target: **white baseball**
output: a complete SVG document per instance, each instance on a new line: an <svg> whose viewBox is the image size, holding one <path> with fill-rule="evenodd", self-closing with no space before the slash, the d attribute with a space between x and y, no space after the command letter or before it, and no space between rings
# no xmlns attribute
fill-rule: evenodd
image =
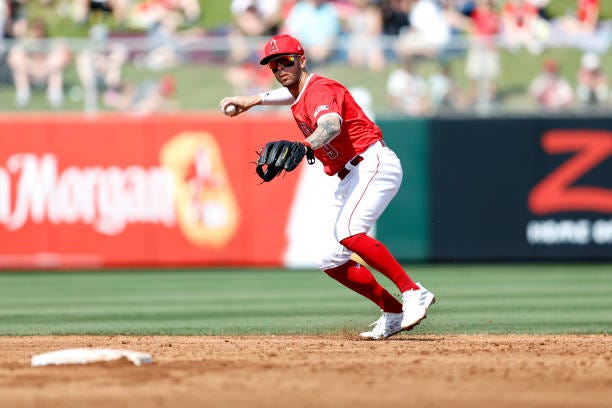
<svg viewBox="0 0 612 408"><path fill-rule="evenodd" d="M225 107L224 112L226 115L230 115L234 114L236 110L236 106L234 104L230 104Z"/></svg>

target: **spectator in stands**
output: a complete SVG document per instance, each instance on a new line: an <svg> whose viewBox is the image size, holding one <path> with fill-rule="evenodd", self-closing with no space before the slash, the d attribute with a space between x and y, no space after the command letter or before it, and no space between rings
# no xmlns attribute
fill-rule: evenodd
<svg viewBox="0 0 612 408"><path fill-rule="evenodd" d="M0 0L0 43L3 38L12 39L21 35L24 28L25 28L26 22L23 12L23 8L24 2L17 0Z"/></svg>
<svg viewBox="0 0 612 408"><path fill-rule="evenodd" d="M451 70L451 65L447 62L443 62L439 71L432 74L427 80L430 105L433 112L441 112L462 110L465 105L465 98L463 92L453 76Z"/></svg>
<svg viewBox="0 0 612 408"><path fill-rule="evenodd" d="M532 81L529 87L529 94L539 107L545 110L550 110L555 111L568 109L572 107L573 103L573 96L572 89L568 81L560 76L558 67L555 61L548 59L543 62L541 71L537 77Z"/></svg>
<svg viewBox="0 0 612 408"><path fill-rule="evenodd" d="M409 25L408 15L409 9L408 0L381 0L379 3L383 21L383 34L389 36L397 36L402 30L406 30Z"/></svg>
<svg viewBox="0 0 612 408"><path fill-rule="evenodd" d="M8 64L12 72L16 90L16 103L18 107L23 107L29 103L31 95L31 88L46 85L47 98L52 107L58 108L62 105L64 97L64 72L71 62L71 53L68 47L60 40L54 42L48 39L46 23L40 19L28 24L24 35L10 51L8 55Z"/></svg>
<svg viewBox="0 0 612 408"><path fill-rule="evenodd" d="M232 89L232 93L236 95L256 94L261 93L274 87L274 76L270 74L269 70L261 69L261 65L256 61L246 61L240 64L234 64L228 68L225 73L225 77ZM259 109L269 108L267 107L259 106Z"/></svg>
<svg viewBox="0 0 612 408"><path fill-rule="evenodd" d="M177 21L178 26L195 24L201 13L200 6L198 0L141 0L131 5L127 17L127 24L130 28L149 31L153 30L165 20Z"/></svg>
<svg viewBox="0 0 612 408"><path fill-rule="evenodd" d="M446 19L450 27L452 36L457 35L462 35L469 29L470 21L468 16L467 18L462 9L460 9L454 0L438 0L443 10ZM466 7L464 5L460 7Z"/></svg>
<svg viewBox="0 0 612 408"><path fill-rule="evenodd" d="M391 72L388 78L386 86L387 93L390 97L392 107L401 112L410 116L421 116L427 113L428 109L428 89L426 81L418 74L414 70L414 57L404 56L402 59L402 65Z"/></svg>
<svg viewBox="0 0 612 408"><path fill-rule="evenodd" d="M178 12L172 12L164 15L147 33L147 44L149 49L146 54L135 59L135 64L140 67L154 71L158 71L173 68L181 64L184 57L182 49L186 42L190 42L190 33L196 36L201 34L199 28L193 28L183 31L179 31L183 18ZM196 41L192 38L191 41Z"/></svg>
<svg viewBox="0 0 612 408"><path fill-rule="evenodd" d="M156 112L165 112L177 109L177 105L174 98L176 91L176 82L173 76L166 75L157 81L146 81L136 84L124 81L115 89L106 92L103 99L106 106L123 113L138 115L144 115Z"/></svg>
<svg viewBox="0 0 612 408"><path fill-rule="evenodd" d="M448 44L451 34L451 27L444 10L441 6L438 0L411 0L412 4L410 9L409 16L410 26L400 33L396 46L396 52L401 56L410 56L414 55L429 56L436 56Z"/></svg>
<svg viewBox="0 0 612 408"><path fill-rule="evenodd" d="M6 35L6 28L10 22L10 10L8 0L0 0L0 44L1 44Z"/></svg>
<svg viewBox="0 0 612 408"><path fill-rule="evenodd" d="M586 51L601 53L605 52L609 49L612 38L612 22L600 20L600 0L576 0L576 11L570 15L557 18L553 22L552 38L555 44L562 46L578 47Z"/></svg>
<svg viewBox="0 0 612 408"><path fill-rule="evenodd" d="M376 71L382 70L385 65L385 57L381 41L382 29L383 23L381 10L375 5L374 0L350 0L354 6L354 10L347 17L345 24L345 31L348 37L348 60L351 67L362 67L364 66Z"/></svg>
<svg viewBox="0 0 612 408"><path fill-rule="evenodd" d="M233 0L230 7L234 24L241 33L248 36L271 36L277 34L281 23L281 0Z"/></svg>
<svg viewBox="0 0 612 408"><path fill-rule="evenodd" d="M22 15L21 11L22 7L22 3L18 0L0 0L0 85L12 85L11 70L7 62L7 57L9 45L4 39L13 39L16 35L17 30L16 27L23 26L25 20Z"/></svg>
<svg viewBox="0 0 612 408"><path fill-rule="evenodd" d="M534 54L541 54L543 47L543 42L548 36L548 23L540 17L538 9L526 0L508 0L504 5L501 13L502 29L502 34L505 42L509 48L515 50L521 47L525 47L530 52Z"/></svg>
<svg viewBox="0 0 612 408"><path fill-rule="evenodd" d="M500 72L499 52L496 37L500 29L500 20L493 0L477 0L470 16L470 27L468 31L469 44L466 62L466 73L472 84L470 98L474 103L478 98L481 102L487 105L496 99L496 85Z"/></svg>
<svg viewBox="0 0 612 408"><path fill-rule="evenodd" d="M472 11L475 6L475 0L450 0L453 6L457 11L465 16L470 16Z"/></svg>
<svg viewBox="0 0 612 408"><path fill-rule="evenodd" d="M291 35L299 39L309 57L309 63L315 66L328 61L334 56L334 52L341 26L338 14L334 6L330 1L324 0L299 0L291 9L282 27L281 32Z"/></svg>
<svg viewBox="0 0 612 408"><path fill-rule="evenodd" d="M184 27L197 19L200 13L199 4L194 0L146 0L136 5L129 17L128 21L131 28L142 29L146 30L146 37L147 49L146 53L139 53L134 59L134 63L137 67L157 71L173 68L182 63L184 56L185 47L191 43L195 43L204 34L204 30L195 26Z"/></svg>
<svg viewBox="0 0 612 408"><path fill-rule="evenodd" d="M126 46L120 43L110 43L108 40L108 28L103 25L99 24L93 26L90 30L90 35L91 43L80 51L76 58L76 70L84 89L85 103L85 107L93 107L97 106L97 91L100 90L104 92L110 90L114 90L120 87L122 83L122 77L123 67L128 58L128 50Z"/></svg>
<svg viewBox="0 0 612 408"><path fill-rule="evenodd" d="M232 28L229 33L230 51L230 57L233 62L242 62L250 58L249 49L245 39L249 37L274 35L278 33L282 20L282 0L232 0L230 8L232 16Z"/></svg>
<svg viewBox="0 0 612 408"><path fill-rule="evenodd" d="M129 4L129 0L74 0L73 7L73 21L79 24L83 24L91 22L91 17L95 14L99 14L103 16L112 16L118 24L124 23L128 14Z"/></svg>
<svg viewBox="0 0 612 408"><path fill-rule="evenodd" d="M559 27L563 32L569 35L590 35L595 32L599 19L600 7L599 0L577 0L575 13L566 16L560 17L558 21Z"/></svg>
<svg viewBox="0 0 612 408"><path fill-rule="evenodd" d="M545 20L549 20L549 17L547 11L547 7L550 2L550 0L527 0L529 4L533 6L538 10L538 14L541 18Z"/></svg>
<svg viewBox="0 0 612 408"><path fill-rule="evenodd" d="M592 53L585 53L581 59L581 65L577 74L577 84L576 93L577 99L581 106L600 107L607 104L610 92L607 77L601 69L599 55Z"/></svg>

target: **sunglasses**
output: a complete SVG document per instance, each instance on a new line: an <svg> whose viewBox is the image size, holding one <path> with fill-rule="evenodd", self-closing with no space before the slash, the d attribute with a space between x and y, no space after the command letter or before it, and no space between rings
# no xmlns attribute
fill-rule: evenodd
<svg viewBox="0 0 612 408"><path fill-rule="evenodd" d="M294 55L290 55L286 56L282 56L269 61L268 66L274 74L278 71L279 64L286 68L294 66L296 60L296 56Z"/></svg>

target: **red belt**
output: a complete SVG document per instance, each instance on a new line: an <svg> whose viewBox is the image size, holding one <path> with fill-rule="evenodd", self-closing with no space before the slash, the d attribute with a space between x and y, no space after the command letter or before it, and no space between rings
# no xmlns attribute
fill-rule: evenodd
<svg viewBox="0 0 612 408"><path fill-rule="evenodd" d="M350 170L345 167L343 167L337 174L340 179L343 180L350 172ZM352 166L357 166L362 160L363 162L363 158L361 155L357 155L349 162Z"/></svg>

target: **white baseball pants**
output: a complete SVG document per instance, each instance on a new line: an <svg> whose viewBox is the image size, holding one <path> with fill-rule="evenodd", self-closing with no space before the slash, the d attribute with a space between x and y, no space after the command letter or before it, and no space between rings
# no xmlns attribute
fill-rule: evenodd
<svg viewBox="0 0 612 408"><path fill-rule="evenodd" d="M349 171L345 178L341 180L335 193L334 208L337 213L334 228L328 232L329 250L322 257L319 262L320 269L324 270L337 267L347 262L350 258L352 252L339 243L342 239L361 233L368 233L396 194L401 184L403 174L400 160L395 153L381 142L376 142L360 155L364 158L358 165L354 166L349 163L345 166Z"/></svg>

